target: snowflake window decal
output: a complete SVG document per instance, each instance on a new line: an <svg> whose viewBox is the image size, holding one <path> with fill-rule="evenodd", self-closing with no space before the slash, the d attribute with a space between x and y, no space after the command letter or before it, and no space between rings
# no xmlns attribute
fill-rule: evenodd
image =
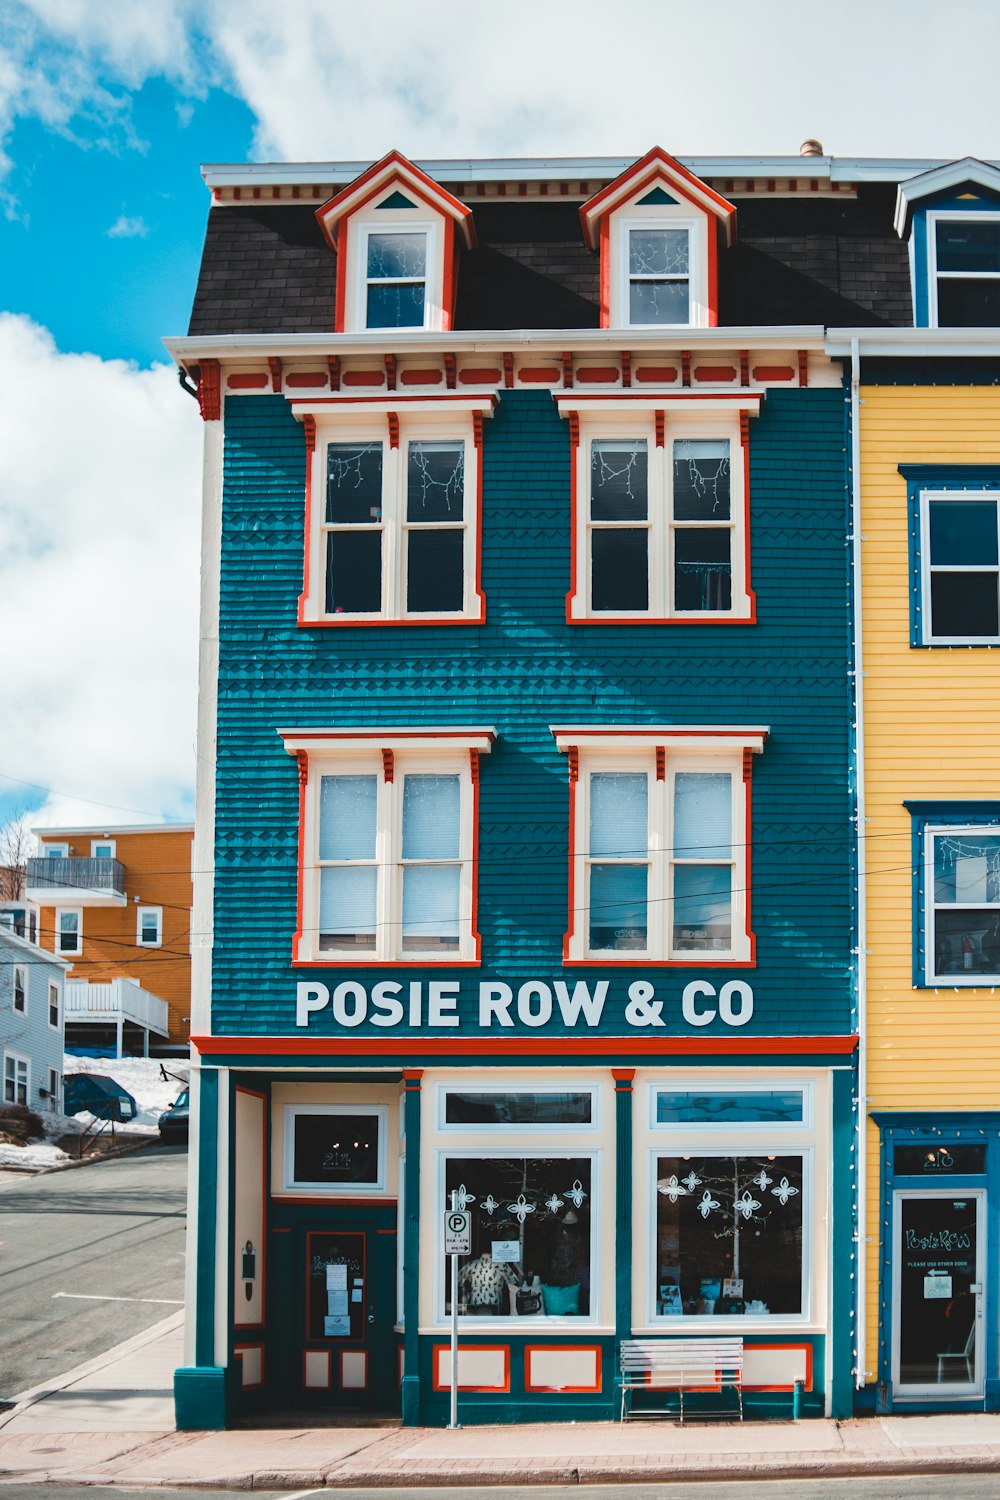
<svg viewBox="0 0 1000 1500"><path fill-rule="evenodd" d="M697 1206L699 1212L703 1219L707 1220L712 1211L721 1207L720 1202L713 1198L710 1191L707 1188Z"/></svg>
<svg viewBox="0 0 1000 1500"><path fill-rule="evenodd" d="M676 1203L680 1197L687 1196L689 1190L678 1182L676 1175L672 1175L667 1179L657 1182L657 1189L660 1194L668 1198L671 1203Z"/></svg>
<svg viewBox="0 0 1000 1500"><path fill-rule="evenodd" d="M747 1189L741 1198L737 1200L734 1206L737 1212L746 1220L751 1219L756 1211L761 1208L761 1203L753 1198Z"/></svg>
<svg viewBox="0 0 1000 1500"><path fill-rule="evenodd" d="M766 1171L763 1167L757 1176L752 1179L753 1184L759 1188L763 1194L774 1179L767 1175Z"/></svg>
<svg viewBox="0 0 1000 1500"><path fill-rule="evenodd" d="M585 1199L588 1195L579 1179L575 1179L571 1188L563 1193L563 1197L572 1203L577 1210L581 1209Z"/></svg>
<svg viewBox="0 0 1000 1500"><path fill-rule="evenodd" d="M535 1212L535 1205L527 1201L522 1191L514 1202L507 1205L507 1210L517 1218L519 1223L523 1225L528 1215Z"/></svg>
<svg viewBox="0 0 1000 1500"><path fill-rule="evenodd" d="M492 1216L501 1205L493 1196L490 1192L482 1201L480 1207L488 1216Z"/></svg>
<svg viewBox="0 0 1000 1500"><path fill-rule="evenodd" d="M696 1188L702 1184L702 1179L697 1176L693 1169L689 1173L687 1177L681 1179L689 1194L693 1194Z"/></svg>
<svg viewBox="0 0 1000 1500"><path fill-rule="evenodd" d="M797 1195L799 1190L790 1184L787 1178L783 1176L777 1186L772 1189L773 1196L777 1197L782 1206L786 1205L790 1198Z"/></svg>
<svg viewBox="0 0 1000 1500"><path fill-rule="evenodd" d="M553 1215L561 1212L564 1205L562 1201L554 1191L548 1200L547 1199L544 1205L549 1211Z"/></svg>
<svg viewBox="0 0 1000 1500"><path fill-rule="evenodd" d="M457 1209L464 1211L468 1205L476 1202L476 1196L468 1192L464 1184L461 1184L456 1191Z"/></svg>

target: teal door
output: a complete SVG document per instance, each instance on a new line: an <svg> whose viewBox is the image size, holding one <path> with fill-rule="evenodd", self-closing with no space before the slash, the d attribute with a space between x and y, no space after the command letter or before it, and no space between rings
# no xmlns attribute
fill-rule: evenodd
<svg viewBox="0 0 1000 1500"><path fill-rule="evenodd" d="M276 1404L310 1408L399 1410L399 1367L394 1327L396 1316L395 1210L302 1207L288 1211L288 1227L276 1226L274 1237L275 1294L271 1367L276 1388L271 1391Z"/></svg>

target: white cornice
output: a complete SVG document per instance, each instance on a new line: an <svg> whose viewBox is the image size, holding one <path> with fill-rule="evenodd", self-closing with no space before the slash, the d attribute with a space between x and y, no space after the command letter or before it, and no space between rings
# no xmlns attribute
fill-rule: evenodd
<svg viewBox="0 0 1000 1500"><path fill-rule="evenodd" d="M823 351L825 330L819 325L784 325L672 330L646 329L584 329L475 331L381 330L348 334L321 333L287 334L230 334L169 337L162 342L178 365L196 364L200 359L239 360L273 357L283 358L413 351L502 353L527 348L550 351L555 355L609 349L679 351L716 347L731 349L801 349Z"/></svg>
<svg viewBox="0 0 1000 1500"><path fill-rule="evenodd" d="M849 357L855 341L861 355L867 357L1000 357L1000 328L975 328L969 329L889 328L875 329L867 327L857 329L845 328L829 329L825 341L825 352L833 358Z"/></svg>
<svg viewBox="0 0 1000 1500"><path fill-rule="evenodd" d="M906 238L914 205L928 198L969 183L976 185L994 193L1000 193L1000 170L994 165L972 157L937 165L899 184L894 220L894 226L900 238Z"/></svg>

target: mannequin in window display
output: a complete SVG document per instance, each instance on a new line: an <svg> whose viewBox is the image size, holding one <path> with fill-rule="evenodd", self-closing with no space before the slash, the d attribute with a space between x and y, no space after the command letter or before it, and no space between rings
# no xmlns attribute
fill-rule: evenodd
<svg viewBox="0 0 1000 1500"><path fill-rule="evenodd" d="M484 1252L469 1260L460 1268L458 1277L460 1294L467 1305L470 1315L494 1315L507 1312L508 1286L518 1287L520 1280L516 1267L494 1262L489 1251Z"/></svg>

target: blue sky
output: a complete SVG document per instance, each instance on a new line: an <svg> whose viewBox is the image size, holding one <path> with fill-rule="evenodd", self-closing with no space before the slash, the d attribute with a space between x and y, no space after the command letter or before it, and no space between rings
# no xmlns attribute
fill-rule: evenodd
<svg viewBox="0 0 1000 1500"><path fill-rule="evenodd" d="M656 142L678 155L796 153L803 138L817 136L834 156L1000 157L995 60L1000 51L1000 5L985 0L841 0L835 10L790 0L698 0L543 0L506 0L499 9L456 0L380 0L378 6L315 0L4 0L0 10L0 637L6 644L0 738L0 821L22 807L46 824L191 817L194 790L201 425L193 402L181 392L159 340L186 331L209 201L198 168L209 161L376 159L394 146L411 156L640 155Z"/></svg>

